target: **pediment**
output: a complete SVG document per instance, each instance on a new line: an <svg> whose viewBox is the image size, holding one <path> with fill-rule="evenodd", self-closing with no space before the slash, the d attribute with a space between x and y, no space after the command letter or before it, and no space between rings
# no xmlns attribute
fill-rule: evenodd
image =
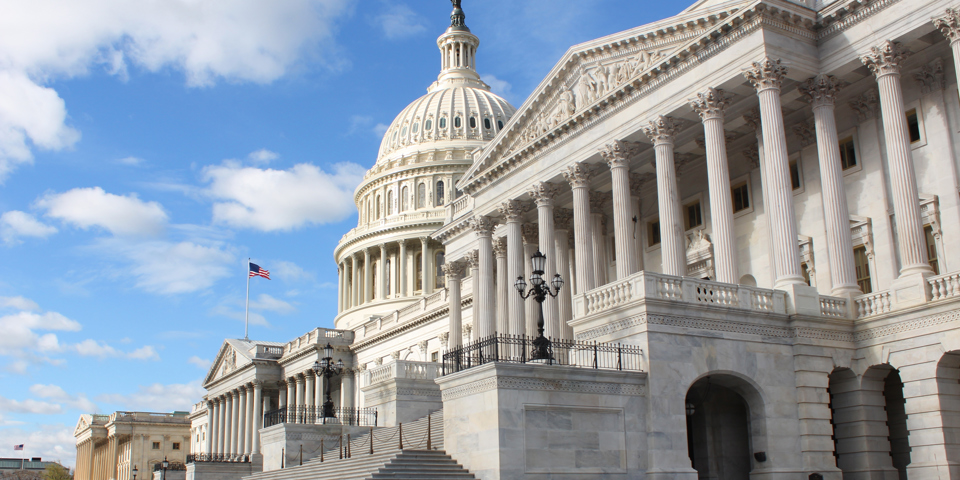
<svg viewBox="0 0 960 480"><path fill-rule="evenodd" d="M572 47L560 60L538 87L517 111L499 135L475 156L475 163L465 174L458 187L470 194L477 188L474 181L501 160L509 157L546 138L557 136L573 127L585 113L602 107L629 85L645 77L654 76L680 58L699 48L704 38L722 26L724 20L756 0L722 1L705 0L677 16Z"/></svg>
<svg viewBox="0 0 960 480"><path fill-rule="evenodd" d="M233 344L230 340L226 340L222 346L208 373L203 382L205 386L215 381L228 375L239 368L250 362L249 357L243 349Z"/></svg>
<svg viewBox="0 0 960 480"><path fill-rule="evenodd" d="M84 414L85 415L81 415L75 428L74 435L76 437L82 432L90 427L91 419L92 421L92 416Z"/></svg>

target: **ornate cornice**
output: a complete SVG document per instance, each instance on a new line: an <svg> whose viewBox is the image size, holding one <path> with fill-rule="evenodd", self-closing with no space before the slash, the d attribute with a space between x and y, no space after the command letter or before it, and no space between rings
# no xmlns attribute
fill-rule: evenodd
<svg viewBox="0 0 960 480"><path fill-rule="evenodd" d="M689 102L692 109L700 116L702 120L715 119L723 119L725 109L729 106L730 100L722 89L710 87L706 91L698 93L696 98L691 99Z"/></svg>
<svg viewBox="0 0 960 480"><path fill-rule="evenodd" d="M905 49L901 43L888 40L878 46L872 47L868 53L861 55L860 59L862 63L870 69L873 74L879 78L886 75L899 74L904 60L912 53Z"/></svg>
<svg viewBox="0 0 960 480"><path fill-rule="evenodd" d="M743 76L751 83L758 92L770 89L780 89L782 84L782 79L786 76L787 68L781 64L781 60L767 57L758 62L753 62L750 67L745 68L742 72Z"/></svg>
<svg viewBox="0 0 960 480"><path fill-rule="evenodd" d="M838 2L838 9L835 14L829 14L822 17L820 22L821 27L817 34L817 40L822 41L839 34L848 29L858 24L886 8L898 3L901 0L857 0L843 5Z"/></svg>

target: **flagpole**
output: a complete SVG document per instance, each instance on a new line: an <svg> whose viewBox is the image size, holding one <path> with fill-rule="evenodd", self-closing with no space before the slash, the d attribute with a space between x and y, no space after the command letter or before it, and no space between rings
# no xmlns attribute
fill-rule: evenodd
<svg viewBox="0 0 960 480"><path fill-rule="evenodd" d="M246 270L246 296L245 319L245 331L244 340L248 340L248 331L249 309L249 296L250 274L250 258L248 258L248 266Z"/></svg>

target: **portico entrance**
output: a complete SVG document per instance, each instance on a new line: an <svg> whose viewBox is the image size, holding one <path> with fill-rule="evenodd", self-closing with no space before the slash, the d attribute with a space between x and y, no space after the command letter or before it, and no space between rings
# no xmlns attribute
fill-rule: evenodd
<svg viewBox="0 0 960 480"><path fill-rule="evenodd" d="M744 390L754 393L753 388L741 379L727 375L712 375L700 379L691 386L686 397L688 450L693 468L697 470L699 480L748 480L754 463L751 421L751 406L744 394L759 402L759 395L751 395Z"/></svg>

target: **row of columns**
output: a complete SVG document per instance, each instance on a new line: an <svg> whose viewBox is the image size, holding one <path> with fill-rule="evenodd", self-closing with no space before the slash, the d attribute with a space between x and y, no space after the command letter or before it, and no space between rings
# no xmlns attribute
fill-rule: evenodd
<svg viewBox="0 0 960 480"><path fill-rule="evenodd" d="M269 399L265 399L261 381L257 380L212 399L207 399L208 419L208 432L206 436L206 452L213 454L243 454L248 455L260 453L260 440L258 432L262 426L265 405L269 405Z"/></svg>
<svg viewBox="0 0 960 480"><path fill-rule="evenodd" d="M375 300L384 300L395 294L401 297L413 296L416 287L416 276L409 281L408 267L411 255L416 254L413 249L408 249L409 240L405 239L400 241L381 244L376 247L366 248L347 257L338 265L338 307L341 312ZM420 250L421 292L425 295L432 294L436 287L435 256L438 251L432 248L429 237L420 237ZM391 252L393 244L397 244L395 256ZM386 260L390 260L390 268L387 272ZM379 262L373 257L379 252ZM376 263L376 275L374 275L374 263Z"/></svg>
<svg viewBox="0 0 960 480"><path fill-rule="evenodd" d="M101 438L99 443L96 438L91 438L77 445L77 452L75 478L85 480L109 480L121 477L117 474L119 438L115 435L110 435L105 439Z"/></svg>
<svg viewBox="0 0 960 480"><path fill-rule="evenodd" d="M326 379L322 376L318 376L311 370L307 370L302 373L291 376L284 381L280 383L279 404L280 408L306 407L319 409L325 401ZM354 408L355 380L355 371L350 368L345 368L340 376L341 382L341 408ZM298 419L293 423L301 423L304 419Z"/></svg>

